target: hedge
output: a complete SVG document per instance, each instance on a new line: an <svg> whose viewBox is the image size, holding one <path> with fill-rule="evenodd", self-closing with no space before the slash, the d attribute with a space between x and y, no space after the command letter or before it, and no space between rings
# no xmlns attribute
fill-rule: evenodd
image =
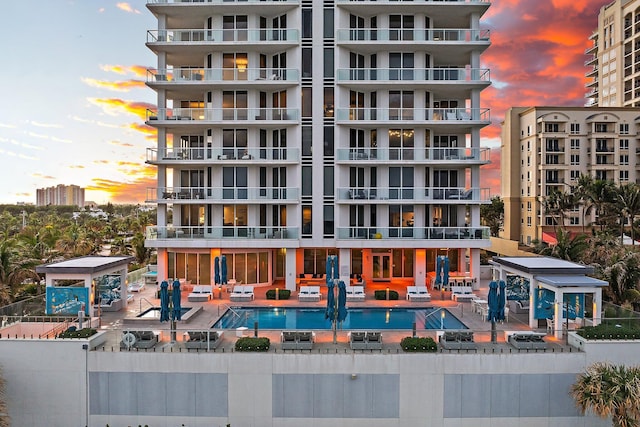
<svg viewBox="0 0 640 427"><path fill-rule="evenodd" d="M279 289L278 292L278 299L281 300L286 300L290 298L291 292L290 290L284 289ZM266 293L266 298L269 300L275 300L276 298L276 290L274 289L268 289Z"/></svg>
<svg viewBox="0 0 640 427"><path fill-rule="evenodd" d="M601 324L597 326L589 326L581 328L577 331L577 334L586 339L595 340L608 340L612 339L621 340L631 340L640 339L640 329L636 327L625 326L605 324Z"/></svg>
<svg viewBox="0 0 640 427"><path fill-rule="evenodd" d="M85 328L78 330L75 329L75 327L71 327L58 335L58 338L87 338L97 333L96 329L89 328Z"/></svg>
<svg viewBox="0 0 640 427"><path fill-rule="evenodd" d="M265 337L242 337L237 340L235 344L235 351L252 352L267 352L270 347L270 342L269 338Z"/></svg>
<svg viewBox="0 0 640 427"><path fill-rule="evenodd" d="M387 291L385 290L378 290L374 291L374 296L376 300L386 300L387 298ZM389 300L397 300L399 299L399 295L397 291L393 290L388 290L389 296Z"/></svg>
<svg viewBox="0 0 640 427"><path fill-rule="evenodd" d="M403 351L408 352L437 352L437 344L432 338L428 337L406 337L401 340L400 344Z"/></svg>

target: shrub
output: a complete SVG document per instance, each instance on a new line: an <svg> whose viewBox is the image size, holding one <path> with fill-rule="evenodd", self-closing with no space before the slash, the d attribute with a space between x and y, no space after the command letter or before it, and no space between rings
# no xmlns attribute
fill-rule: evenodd
<svg viewBox="0 0 640 427"><path fill-rule="evenodd" d="M385 290L377 290L374 292L374 296L376 300L386 300L387 291ZM399 299L399 295L397 291L393 290L389 290L389 300L397 300Z"/></svg>
<svg viewBox="0 0 640 427"><path fill-rule="evenodd" d="M291 291L286 289L279 289L278 292L278 299L282 300L286 300L290 298ZM275 300L276 298L276 290L274 289L268 289L266 293L266 298L269 300Z"/></svg>
<svg viewBox="0 0 640 427"><path fill-rule="evenodd" d="M78 330L75 329L75 327L71 327L58 335L58 338L87 338L97 333L96 329L89 328L85 328Z"/></svg>
<svg viewBox="0 0 640 427"><path fill-rule="evenodd" d="M437 344L432 338L428 337L406 337L401 340L400 344L403 351L408 352L437 352Z"/></svg>
<svg viewBox="0 0 640 427"><path fill-rule="evenodd" d="M235 344L235 351L254 352L267 352L270 347L270 342L269 338L263 337L242 337L237 340Z"/></svg>
<svg viewBox="0 0 640 427"><path fill-rule="evenodd" d="M597 326L589 326L582 328L577 331L577 334L586 339L595 340L605 340L609 339L626 340L640 339L640 328L629 326L623 326L608 324L601 324Z"/></svg>

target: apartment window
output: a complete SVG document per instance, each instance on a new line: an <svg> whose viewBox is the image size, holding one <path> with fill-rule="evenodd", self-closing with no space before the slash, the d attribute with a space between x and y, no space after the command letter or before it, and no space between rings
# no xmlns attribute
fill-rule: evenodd
<svg viewBox="0 0 640 427"><path fill-rule="evenodd" d="M414 53L389 53L389 80L413 80L414 57Z"/></svg>
<svg viewBox="0 0 640 427"><path fill-rule="evenodd" d="M247 15L234 15L232 16L223 16L223 41L247 41L248 18Z"/></svg>
<svg viewBox="0 0 640 427"><path fill-rule="evenodd" d="M389 155L391 160L413 160L414 156L414 129L389 129L389 144L390 150Z"/></svg>
<svg viewBox="0 0 640 427"><path fill-rule="evenodd" d="M334 9L327 8L323 10L323 37L326 39L332 39L334 36Z"/></svg>
<svg viewBox="0 0 640 427"><path fill-rule="evenodd" d="M607 156L605 155L596 155L596 164L599 165L604 165L608 164Z"/></svg>
<svg viewBox="0 0 640 427"><path fill-rule="evenodd" d="M223 167L222 173L223 199L247 199L248 171L247 167L240 167L236 168L232 167Z"/></svg>
<svg viewBox="0 0 640 427"><path fill-rule="evenodd" d="M573 134L579 134L580 132L580 124L578 123L571 123L570 126L570 133Z"/></svg>
<svg viewBox="0 0 640 427"><path fill-rule="evenodd" d="M324 166L324 177L323 181L324 185L324 190L323 192L324 196L330 197L334 195L334 166Z"/></svg>
<svg viewBox="0 0 640 427"><path fill-rule="evenodd" d="M628 150L629 148L629 140L627 139L621 139L619 142L619 146L621 150Z"/></svg>
<svg viewBox="0 0 640 427"><path fill-rule="evenodd" d="M580 156L576 154L572 154L570 157L570 164L573 165L579 165L580 163Z"/></svg>
<svg viewBox="0 0 640 427"><path fill-rule="evenodd" d="M598 180L608 181L607 171L603 170L596 170L595 173L595 179Z"/></svg>
<svg viewBox="0 0 640 427"><path fill-rule="evenodd" d="M324 138L324 153L323 153L325 157L330 157L334 156L334 140L335 132L333 126L324 126L324 132L323 130Z"/></svg>
<svg viewBox="0 0 640 427"><path fill-rule="evenodd" d="M620 155L620 165L629 165L629 155L625 154L626 155Z"/></svg>
<svg viewBox="0 0 640 427"><path fill-rule="evenodd" d="M559 140L557 139L547 139L546 142L546 150L552 152L556 152L560 151L559 144Z"/></svg>
<svg viewBox="0 0 640 427"><path fill-rule="evenodd" d="M390 228L389 233L390 237L410 237L413 235L414 215L414 205L389 205L389 226L394 228Z"/></svg>
<svg viewBox="0 0 640 427"><path fill-rule="evenodd" d="M531 216L527 216L527 226L531 227L530 226L532 225L532 218Z"/></svg>
<svg viewBox="0 0 640 427"><path fill-rule="evenodd" d="M304 8L302 11L302 29L301 33L302 38L312 38L312 9Z"/></svg>
<svg viewBox="0 0 640 427"><path fill-rule="evenodd" d="M600 133L606 133L607 131L607 124L605 123L595 123L595 132Z"/></svg>
<svg viewBox="0 0 640 427"><path fill-rule="evenodd" d="M222 154L228 159L239 159L243 157L247 148L248 134L247 129L223 129L222 133L223 135L223 147Z"/></svg>
<svg viewBox="0 0 640 427"><path fill-rule="evenodd" d="M413 199L414 193L413 187L414 187L414 167L389 167L389 199Z"/></svg>
<svg viewBox="0 0 640 427"><path fill-rule="evenodd" d="M579 149L580 147L580 140L578 139L571 139L570 141L570 145L571 149Z"/></svg>
<svg viewBox="0 0 640 427"><path fill-rule="evenodd" d="M335 73L334 60L334 48L324 48L324 78L333 78Z"/></svg>
<svg viewBox="0 0 640 427"><path fill-rule="evenodd" d="M531 201L527 201L527 211L530 212L531 212L532 208L532 204Z"/></svg>
<svg viewBox="0 0 640 427"><path fill-rule="evenodd" d="M620 182L624 182L629 181L629 171L627 170L623 170L619 171L619 178Z"/></svg>
<svg viewBox="0 0 640 427"><path fill-rule="evenodd" d="M223 120L247 120L248 95L248 91L223 91Z"/></svg>
<svg viewBox="0 0 640 427"><path fill-rule="evenodd" d="M389 118L392 120L413 120L414 112L414 91L389 91Z"/></svg>
<svg viewBox="0 0 640 427"><path fill-rule="evenodd" d="M302 181L301 186L302 196L311 196L312 194L313 183L312 166L302 166Z"/></svg>
<svg viewBox="0 0 640 427"><path fill-rule="evenodd" d="M390 40L413 40L414 16L412 15L389 15L389 34Z"/></svg>
<svg viewBox="0 0 640 427"><path fill-rule="evenodd" d="M223 53L223 80L247 80L247 74L246 70L248 66L248 58L247 53Z"/></svg>
<svg viewBox="0 0 640 427"><path fill-rule="evenodd" d="M553 217L548 216L546 217L545 218L545 225L550 226L556 225Z"/></svg>
<svg viewBox="0 0 640 427"><path fill-rule="evenodd" d="M308 78L312 77L312 48L302 48L302 78Z"/></svg>
<svg viewBox="0 0 640 427"><path fill-rule="evenodd" d="M627 123L623 123L619 125L619 133L622 134L626 135L629 134L629 124Z"/></svg>
<svg viewBox="0 0 640 427"><path fill-rule="evenodd" d="M576 181L579 177L580 175L580 171L578 170L571 170L570 173L570 178L572 181Z"/></svg>
<svg viewBox="0 0 640 427"><path fill-rule="evenodd" d="M559 156L557 155L546 155L546 164L559 164Z"/></svg>
<svg viewBox="0 0 640 427"><path fill-rule="evenodd" d="M324 237L332 237L334 234L334 205L323 205L324 223L324 229L323 231Z"/></svg>
<svg viewBox="0 0 640 427"><path fill-rule="evenodd" d="M308 125L302 125L302 156L312 156L312 140L313 130L312 126Z"/></svg>
<svg viewBox="0 0 640 427"><path fill-rule="evenodd" d="M302 87L302 117L312 117L312 87Z"/></svg>
<svg viewBox="0 0 640 427"><path fill-rule="evenodd" d="M545 132L555 132L555 133L559 132L559 124L557 123L545 123Z"/></svg>
<svg viewBox="0 0 640 427"><path fill-rule="evenodd" d="M302 205L302 237L310 238L312 234L312 206L308 205Z"/></svg>
<svg viewBox="0 0 640 427"><path fill-rule="evenodd" d="M570 225L579 225L580 223L580 218L578 217L570 217L569 219Z"/></svg>
<svg viewBox="0 0 640 427"><path fill-rule="evenodd" d="M324 117L331 118L329 117L334 117L334 87L324 87L324 107L323 105L324 112Z"/></svg>

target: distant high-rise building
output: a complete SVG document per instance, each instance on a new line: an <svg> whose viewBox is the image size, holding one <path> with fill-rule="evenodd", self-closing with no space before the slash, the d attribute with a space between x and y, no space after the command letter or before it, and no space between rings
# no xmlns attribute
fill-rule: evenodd
<svg viewBox="0 0 640 427"><path fill-rule="evenodd" d="M590 80L587 84L587 106L615 107L629 106L640 107L640 36L640 0L615 0L601 8L598 17L598 25L590 37L594 44L584 52L592 57L585 63L590 68L586 75Z"/></svg>
<svg viewBox="0 0 640 427"><path fill-rule="evenodd" d="M80 207L84 207L85 193L85 189L75 185L71 185L67 186L62 184L52 187L37 189L37 195L36 206L61 205L74 205Z"/></svg>
<svg viewBox="0 0 640 427"><path fill-rule="evenodd" d="M501 237L529 245L535 240L554 243L556 225L579 232L596 220L594 211L584 212L584 205L573 206L562 219L557 214L545 211L544 201L553 191L570 193L576 188L580 175L588 175L594 179L612 181L619 185L639 181L640 145L638 138L638 110L633 108L543 107L518 107L507 110L502 128L501 177L501 192L505 208L504 229Z"/></svg>

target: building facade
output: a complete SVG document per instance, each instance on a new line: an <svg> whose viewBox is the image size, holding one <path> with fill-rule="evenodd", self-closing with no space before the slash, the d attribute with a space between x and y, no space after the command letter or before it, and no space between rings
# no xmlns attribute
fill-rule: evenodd
<svg viewBox="0 0 640 427"><path fill-rule="evenodd" d="M85 195L85 189L75 185L69 185L69 186L60 184L54 187L43 188L36 191L36 206L63 205L74 205L81 208L84 207Z"/></svg>
<svg viewBox="0 0 640 427"><path fill-rule="evenodd" d="M157 18L157 27L147 32L147 46L158 56L157 68L148 71L147 85L157 92L158 110L148 112L147 123L158 130L158 145L147 152L147 162L157 166L157 187L148 189L146 201L158 205L158 223L147 232L147 245L158 250L158 277L185 277L195 283L214 283L214 259L225 254L230 277L248 284L271 284L282 279L288 289L295 289L299 274L323 274L328 255L338 255L342 280L359 273L367 279L385 281L403 277L423 282L435 267L436 255L449 254L452 269L479 276L479 250L489 245L488 229L480 226L480 205L490 201L489 190L481 185L480 166L489 162L489 150L480 147L480 129L490 123L489 111L481 105L480 92L490 84L489 70L481 67L480 56L490 45L489 32L481 28L480 19L491 4L486 0L446 2L431 0L410 1L296 0L234 1L148 0L147 7Z"/></svg>
<svg viewBox="0 0 640 427"><path fill-rule="evenodd" d="M555 226L559 218L544 211L543 199L554 191L571 192L580 175L589 175L595 179L612 181L618 185L639 181L640 151L638 110L631 108L545 107L514 107L507 111L502 127L501 187L505 208L505 216L503 238L529 245L535 240L553 243ZM593 213L585 215L580 205L568 213L564 226L580 231L595 220Z"/></svg>
<svg viewBox="0 0 640 427"><path fill-rule="evenodd" d="M590 56L585 64L589 69L585 76L590 80L587 84L587 106L615 107L640 106L640 27L640 0L616 0L601 7L598 17L598 25L590 37L593 42L592 46L587 49L585 53Z"/></svg>

